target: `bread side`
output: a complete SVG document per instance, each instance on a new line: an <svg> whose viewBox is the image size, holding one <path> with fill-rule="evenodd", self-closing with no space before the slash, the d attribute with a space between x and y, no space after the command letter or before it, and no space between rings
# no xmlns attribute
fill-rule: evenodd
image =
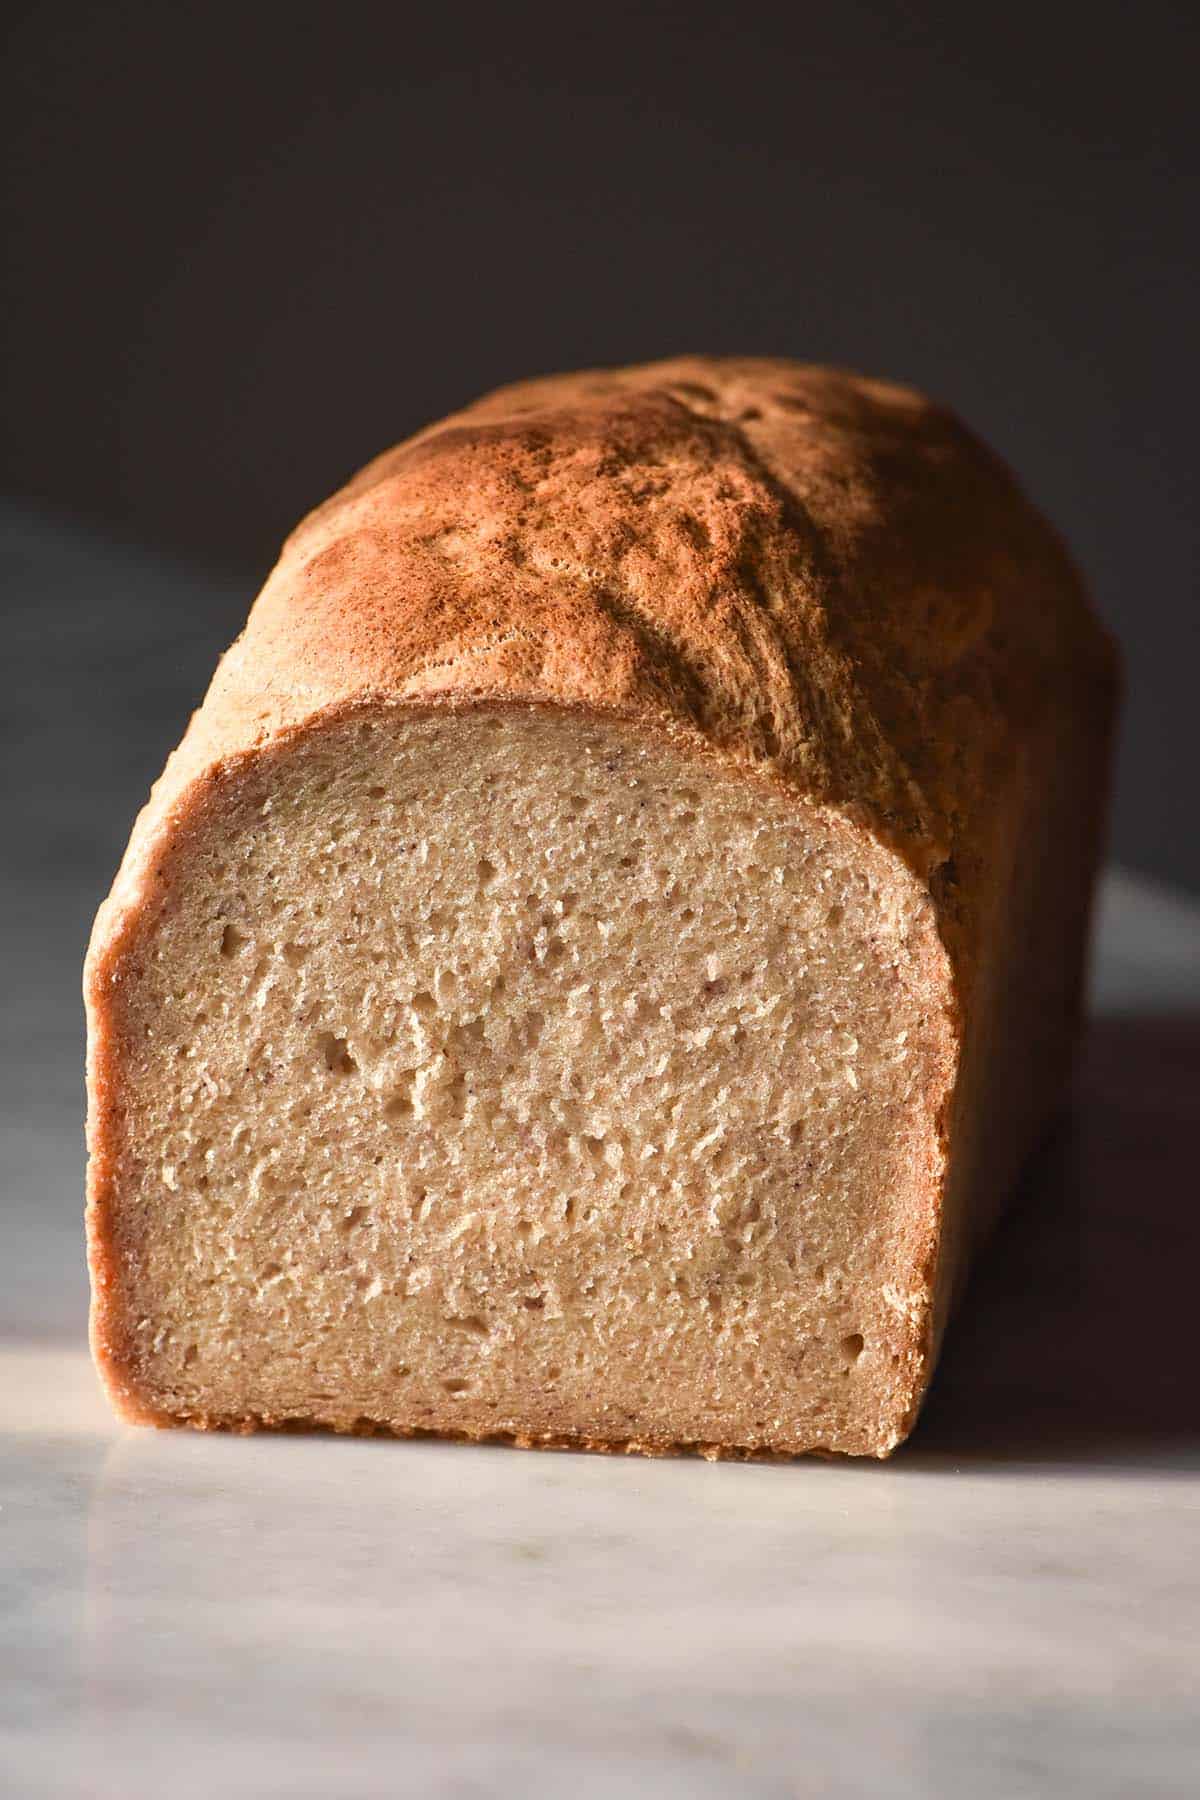
<svg viewBox="0 0 1200 1800"><path fill-rule="evenodd" d="M281 794L295 789L299 765L350 718L454 721L488 708L568 722L563 752L590 728L624 733L656 767L693 761L705 797L739 785L756 820L795 815L798 866L835 821L847 845L838 879L865 879L896 914L928 916L931 938L918 951L910 929L893 961L923 993L933 1035L923 1049L917 1188L876 1197L907 1247L903 1282L846 1268L840 1299L811 1290L786 1329L824 1342L846 1305L893 1288L892 1311L907 1318L892 1368L835 1427L814 1432L779 1396L780 1359L753 1378L777 1393L777 1432L747 1430L746 1395L729 1407L631 1409L628 1440L725 1442L726 1447L888 1449L912 1420L966 1255L1061 1088L1073 1025L1112 703L1112 657L1059 547L999 466L950 419L907 391L790 364L688 361L525 385L487 400L379 460L298 529L143 814L89 952L91 1231L96 1349L114 1395L135 1412L213 1420L270 1416L270 1408L155 1404L139 1374L139 1343L171 1281L138 1292L150 1241L136 1224L174 1204L146 1190L144 1149L180 1097L130 1031L153 987L144 974L172 910L190 912L193 944L207 928L193 907L216 843L231 835L247 785L278 769ZM463 1427L462 1389L447 1413L376 1405L360 1417L394 1428L500 1429L518 1436L623 1441L609 1414L585 1415L578 1399L524 1418L510 1393ZM791 1166L781 1147L771 1180L774 1229L788 1235L781 1197ZM857 1180L890 1165L882 1139L867 1134ZM832 1231L836 1184L804 1203ZM864 923L838 953L847 969L873 937ZM632 1301L652 1336L666 1317L642 1293ZM698 1339L691 1388L713 1360L713 1336ZM806 1404L835 1377L814 1358ZM811 924L820 882L795 901ZM325 1422L354 1424L332 1396ZM601 896L607 876L593 858L587 874ZM677 1207L678 1245L692 1243ZM565 1178L544 1168L542 1192ZM212 1342L233 1343L227 1320Z"/></svg>

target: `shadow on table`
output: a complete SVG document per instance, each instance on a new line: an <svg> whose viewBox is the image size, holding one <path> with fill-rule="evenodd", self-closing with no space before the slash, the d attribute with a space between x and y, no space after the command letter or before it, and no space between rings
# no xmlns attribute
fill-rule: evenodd
<svg viewBox="0 0 1200 1800"><path fill-rule="evenodd" d="M1105 1461L1175 1466L1200 1454L1200 1392L1196 1286L1200 1257L1200 1016L1111 1018L1094 1022L1084 1047L1073 1113L1031 1166L1017 1202L985 1252L959 1316L948 1334L942 1365L904 1463L950 1459Z"/></svg>

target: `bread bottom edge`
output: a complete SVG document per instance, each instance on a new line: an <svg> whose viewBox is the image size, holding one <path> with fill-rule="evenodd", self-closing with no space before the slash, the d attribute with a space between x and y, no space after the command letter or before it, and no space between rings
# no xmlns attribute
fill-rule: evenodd
<svg viewBox="0 0 1200 1800"><path fill-rule="evenodd" d="M168 1430L192 1430L242 1436L258 1434L371 1437L402 1441L439 1441L468 1445L654 1458L698 1458L708 1461L788 1463L807 1456L838 1460L886 1460L905 1442L915 1424L920 1405L914 1405L902 1425L877 1443L848 1449L824 1442L773 1442L731 1443L630 1434L608 1437L560 1431L539 1432L515 1428L479 1429L412 1425L364 1416L333 1420L310 1414L221 1414L182 1410L175 1412L147 1403L124 1383L117 1385L101 1377L108 1400L125 1424Z"/></svg>

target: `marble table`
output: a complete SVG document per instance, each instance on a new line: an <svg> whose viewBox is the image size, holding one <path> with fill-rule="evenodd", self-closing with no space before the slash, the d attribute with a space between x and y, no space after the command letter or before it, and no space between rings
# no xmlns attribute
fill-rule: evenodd
<svg viewBox="0 0 1200 1800"><path fill-rule="evenodd" d="M1036 1163L974 1282L916 1437L890 1464L711 1465L308 1437L245 1439L122 1429L108 1416L86 1359L80 1223L79 948L131 808L243 600L234 588L98 545L46 521L9 513L0 552L14 589L16 810L30 855L0 871L6 995L0 1139L0 1793L104 1799L526 1795L732 1797L834 1796L1133 1797L1194 1794L1200 1784L1200 1419L1195 1287L1200 1257L1200 908L1116 870L1103 889L1091 1024L1073 1114Z"/></svg>

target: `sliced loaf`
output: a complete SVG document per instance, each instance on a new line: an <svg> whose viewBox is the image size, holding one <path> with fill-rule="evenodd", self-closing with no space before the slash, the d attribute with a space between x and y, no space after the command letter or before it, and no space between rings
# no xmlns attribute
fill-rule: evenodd
<svg viewBox="0 0 1200 1800"><path fill-rule="evenodd" d="M965 1265L1062 1095L1078 1018L1088 905L1102 820L1115 689L1114 655L1058 542L1001 465L947 414L907 389L788 362L694 359L531 382L492 396L382 456L297 529L142 814L89 950L89 1224L95 1356L114 1405L129 1419L206 1426L315 1425L647 1450L889 1452L912 1426Z"/></svg>

